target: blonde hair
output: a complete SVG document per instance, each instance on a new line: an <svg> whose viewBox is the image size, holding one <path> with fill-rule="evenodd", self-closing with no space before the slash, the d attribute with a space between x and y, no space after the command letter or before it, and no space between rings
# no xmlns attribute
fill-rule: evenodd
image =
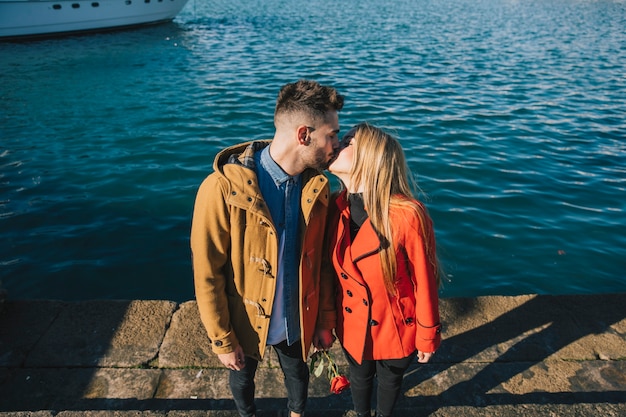
<svg viewBox="0 0 626 417"><path fill-rule="evenodd" d="M354 189L363 189L363 195L364 205L371 222L381 241L381 263L387 291L393 296L396 292L394 283L397 269L396 258L391 224L389 214L391 206L408 206L414 209L420 220L420 226L429 261L433 268L438 286L440 282L440 272L435 248L429 246L435 242L431 227L425 227L430 221L426 208L416 200L411 187L416 185L408 169L404 152L398 140L381 129L366 123L361 123L355 127L354 135L355 139L353 165L351 169L351 182Z"/></svg>

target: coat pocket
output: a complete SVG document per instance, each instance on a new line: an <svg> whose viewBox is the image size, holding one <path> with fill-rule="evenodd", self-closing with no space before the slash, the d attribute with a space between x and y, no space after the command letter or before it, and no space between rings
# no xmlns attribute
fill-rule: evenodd
<svg viewBox="0 0 626 417"><path fill-rule="evenodd" d="M415 300L410 297L401 297L397 299L397 304L402 320L403 324L407 326L414 326L416 321L416 317Z"/></svg>

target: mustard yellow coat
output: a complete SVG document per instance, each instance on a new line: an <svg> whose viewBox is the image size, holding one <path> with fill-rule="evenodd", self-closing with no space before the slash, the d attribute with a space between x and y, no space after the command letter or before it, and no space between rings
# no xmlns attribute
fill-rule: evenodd
<svg viewBox="0 0 626 417"><path fill-rule="evenodd" d="M275 295L276 274L278 262L278 237L268 209L259 188L253 166L253 154L268 145L271 141L256 141L235 146L224 150L215 157L214 170L202 183L196 196L191 232L191 245L193 264L195 293L201 319L205 327L214 352L218 354L231 352L240 344L246 354L260 360L265 350L271 313ZM322 240L326 224L329 199L329 180L319 171L310 169L302 173L302 183L300 236L291 237L300 240L301 253L299 269L300 319L303 360L306 360L316 328L333 329L336 323L333 292L333 276L321 275Z"/></svg>

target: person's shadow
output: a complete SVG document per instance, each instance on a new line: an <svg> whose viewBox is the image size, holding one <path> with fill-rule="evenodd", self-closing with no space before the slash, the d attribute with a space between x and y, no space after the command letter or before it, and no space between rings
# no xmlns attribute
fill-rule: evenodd
<svg viewBox="0 0 626 417"><path fill-rule="evenodd" d="M425 365L414 363L406 373L403 385L405 396L399 399L397 408L419 406L432 411L444 406L473 406L529 404L623 403L626 396L626 381L623 373L607 376L600 391L584 381L570 380L570 389L566 392L548 392L540 386L521 394L508 391L503 385L515 377L522 380L532 376L532 367L544 361L569 345L590 335L605 333L623 344L625 334L620 334L610 327L626 318L623 294L591 296L528 296L528 300L511 309L502 308L503 313L497 317L483 317L483 324L476 324L476 320L481 317L481 303L490 302L490 298L443 299L441 307L443 323L447 326L441 346L429 364ZM603 347L610 351L611 346L597 346L594 354L591 349L574 356L569 351L562 354L564 360L624 359L626 352L618 352L612 359L602 354ZM436 385L431 379L441 378L444 373L450 373L444 379L458 383ZM464 363L464 375L453 369Z"/></svg>

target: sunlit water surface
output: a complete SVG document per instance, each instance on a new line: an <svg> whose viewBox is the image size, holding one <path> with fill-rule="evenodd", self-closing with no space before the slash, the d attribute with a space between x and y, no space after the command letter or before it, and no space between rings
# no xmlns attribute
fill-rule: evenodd
<svg viewBox="0 0 626 417"><path fill-rule="evenodd" d="M440 258L447 272L442 297L490 295L626 292L626 5L625 1L557 0L454 0L440 1L324 0L302 1L192 0L172 23L134 30L32 41L0 43L0 280L11 298L94 299L166 299L183 301L194 298L188 235L196 187L211 170L212 158L222 147L246 140L272 137L275 95L282 84L306 77L336 86L347 98L340 118L343 131L363 119L388 129L400 138L435 223Z"/></svg>

